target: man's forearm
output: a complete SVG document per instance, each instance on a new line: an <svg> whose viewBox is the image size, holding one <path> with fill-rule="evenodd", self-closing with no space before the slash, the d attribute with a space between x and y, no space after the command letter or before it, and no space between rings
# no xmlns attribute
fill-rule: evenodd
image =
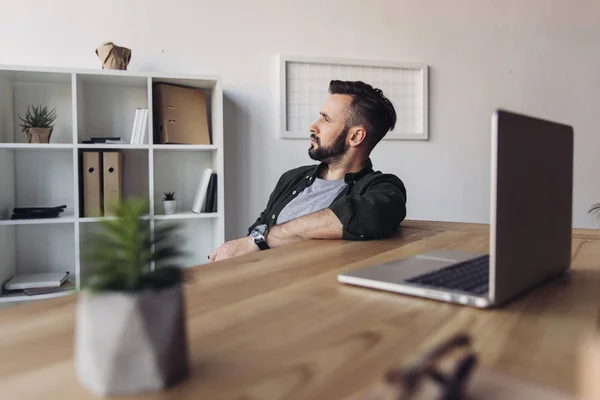
<svg viewBox="0 0 600 400"><path fill-rule="evenodd" d="M339 219L329 208L317 212L289 221L281 225L276 225L271 227L267 236L267 242L270 247L278 247L287 244L303 240L312 239L341 239L343 232L343 226Z"/></svg>

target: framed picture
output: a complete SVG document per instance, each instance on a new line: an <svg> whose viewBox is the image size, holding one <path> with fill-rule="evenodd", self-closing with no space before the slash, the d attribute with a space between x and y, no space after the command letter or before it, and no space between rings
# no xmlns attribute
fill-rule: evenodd
<svg viewBox="0 0 600 400"><path fill-rule="evenodd" d="M281 138L292 139L297 138L306 139L309 135L309 127L317 118L323 103L329 94L328 89L330 80L341 80L362 81L382 90L384 94L393 104L397 115L397 122L394 130L389 132L383 140L428 140L428 64L388 61L314 57L279 54L279 85L280 127L279 134Z"/></svg>

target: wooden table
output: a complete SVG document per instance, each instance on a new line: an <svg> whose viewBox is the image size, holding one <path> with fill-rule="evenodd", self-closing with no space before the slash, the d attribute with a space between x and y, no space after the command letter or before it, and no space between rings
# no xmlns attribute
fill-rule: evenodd
<svg viewBox="0 0 600 400"><path fill-rule="evenodd" d="M339 272L443 247L486 252L488 244L488 225L404 221L402 232L392 239L371 242L311 241L195 268L192 274L195 281L187 286L187 310L192 370L189 379L167 392L148 395L142 398L173 399L335 399L344 398L378 381L388 367L401 363L459 331L466 331L473 335L482 364L540 383L572 392L576 390L575 368L581 340L594 330L600 310L600 233L592 230L573 230L573 267L569 283L552 282L498 310L481 310L429 300L342 285L335 279ZM73 355L74 311L76 295L0 310L0 397L8 399L84 399L93 397L79 385L74 374Z"/></svg>

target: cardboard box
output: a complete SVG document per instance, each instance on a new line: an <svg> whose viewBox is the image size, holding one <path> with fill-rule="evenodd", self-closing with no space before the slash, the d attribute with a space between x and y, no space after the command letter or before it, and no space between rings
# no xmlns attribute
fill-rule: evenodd
<svg viewBox="0 0 600 400"><path fill-rule="evenodd" d="M206 95L203 90L163 83L159 83L153 86L153 102L155 143L168 144L198 144L205 145L212 144L208 125Z"/></svg>

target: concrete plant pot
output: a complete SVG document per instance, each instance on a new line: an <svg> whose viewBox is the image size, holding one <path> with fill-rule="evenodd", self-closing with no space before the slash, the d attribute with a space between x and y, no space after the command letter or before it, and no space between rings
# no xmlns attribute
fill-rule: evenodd
<svg viewBox="0 0 600 400"><path fill-rule="evenodd" d="M176 211L176 200L163 200L164 211L166 215L174 214Z"/></svg>
<svg viewBox="0 0 600 400"><path fill-rule="evenodd" d="M91 293L83 290L79 295L76 316L75 359L77 377L83 386L97 395L122 395L162 390L178 382L187 375L189 367L182 286L178 284L158 291L149 290L137 293L113 292Z"/></svg>
<svg viewBox="0 0 600 400"><path fill-rule="evenodd" d="M28 143L49 143L53 128L47 128L31 127L26 130L27 137L28 139Z"/></svg>

